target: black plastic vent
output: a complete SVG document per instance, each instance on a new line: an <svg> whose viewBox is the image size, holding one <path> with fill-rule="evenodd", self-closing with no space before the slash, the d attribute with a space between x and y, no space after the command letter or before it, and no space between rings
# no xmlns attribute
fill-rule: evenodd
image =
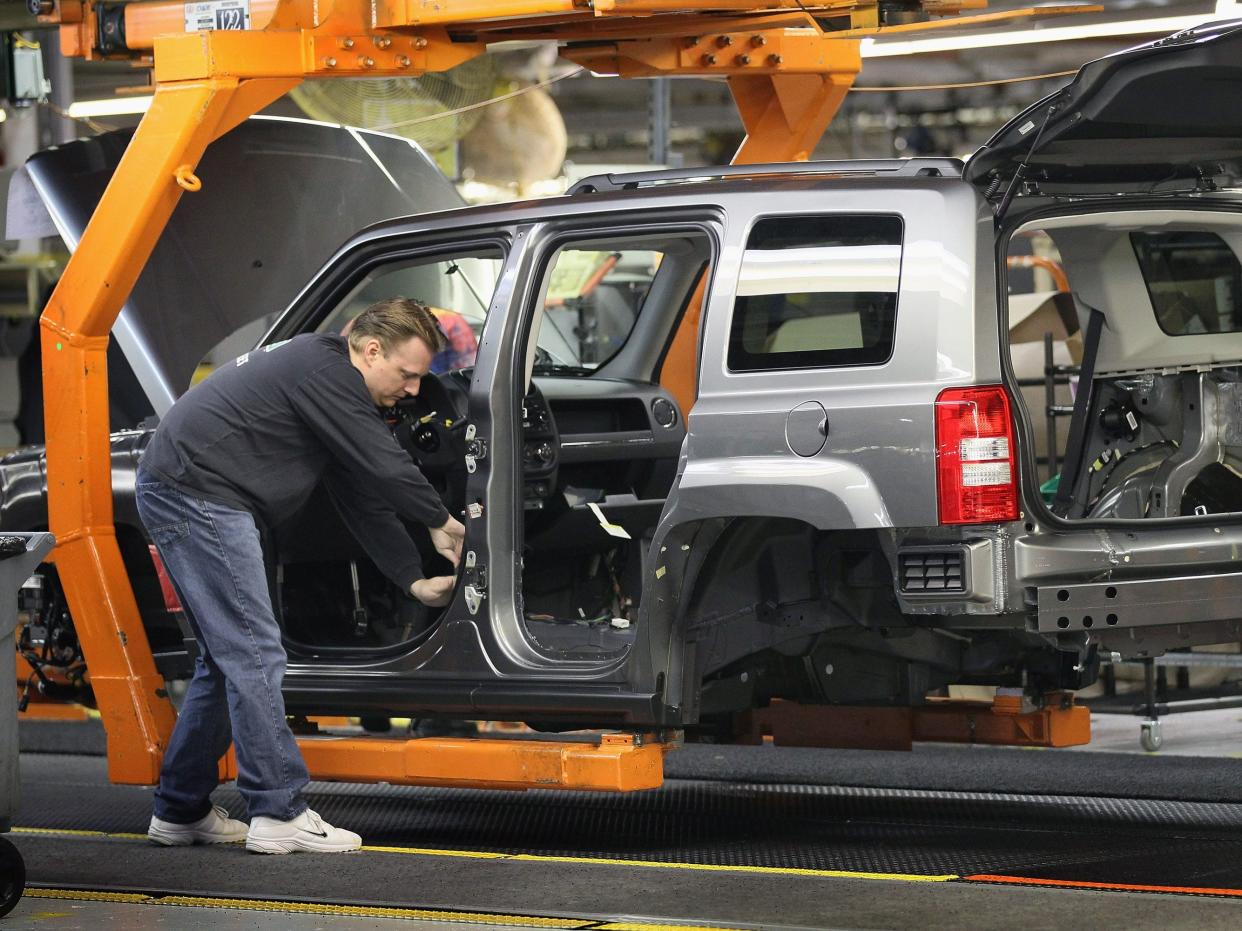
<svg viewBox="0 0 1242 931"><path fill-rule="evenodd" d="M958 549L941 550L924 550L899 553L900 585L901 591L910 593L965 592L963 560L963 552Z"/></svg>

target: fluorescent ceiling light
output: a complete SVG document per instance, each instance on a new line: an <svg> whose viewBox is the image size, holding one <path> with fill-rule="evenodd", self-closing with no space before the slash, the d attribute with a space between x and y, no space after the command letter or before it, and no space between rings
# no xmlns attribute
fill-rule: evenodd
<svg viewBox="0 0 1242 931"><path fill-rule="evenodd" d="M121 115L141 114L146 112L152 100L152 95L138 95L106 99L76 102L70 105L67 112L70 118L80 119Z"/></svg>
<svg viewBox="0 0 1242 931"><path fill-rule="evenodd" d="M867 38L862 41L861 55L865 58L874 58L1086 39L1148 35L1169 34L1217 20L1242 17L1242 5L1236 0L1218 0L1213 11L1200 14L1113 21L994 32L979 32L950 36L938 36L905 40L887 40Z"/></svg>

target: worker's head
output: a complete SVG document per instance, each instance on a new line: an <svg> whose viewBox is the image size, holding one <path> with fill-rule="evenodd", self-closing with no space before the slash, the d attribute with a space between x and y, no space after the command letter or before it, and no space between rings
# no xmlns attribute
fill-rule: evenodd
<svg viewBox="0 0 1242 931"><path fill-rule="evenodd" d="M355 318L348 332L351 360L361 373L372 398L378 406L390 406L405 397L418 395L421 380L430 370L432 359L444 347L444 338L433 315L423 303L412 299L394 298L373 304Z"/></svg>

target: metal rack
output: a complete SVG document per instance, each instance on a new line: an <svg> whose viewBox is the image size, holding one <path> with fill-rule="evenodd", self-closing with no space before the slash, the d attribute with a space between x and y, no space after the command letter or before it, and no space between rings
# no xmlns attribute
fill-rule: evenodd
<svg viewBox="0 0 1242 931"><path fill-rule="evenodd" d="M1214 653L1172 652L1159 657L1130 661L1113 660L1103 664L1104 696L1082 702L1095 714L1129 714L1140 716L1140 744L1145 751L1154 752L1162 747L1161 717L1172 714L1217 709L1242 707L1242 682L1224 684L1211 688L1191 688L1189 682L1190 668L1201 667L1242 669L1242 654ZM1115 669L1116 665L1142 665L1144 669L1144 688L1140 694L1117 695ZM1171 667L1174 671L1174 684L1170 687L1168 671Z"/></svg>

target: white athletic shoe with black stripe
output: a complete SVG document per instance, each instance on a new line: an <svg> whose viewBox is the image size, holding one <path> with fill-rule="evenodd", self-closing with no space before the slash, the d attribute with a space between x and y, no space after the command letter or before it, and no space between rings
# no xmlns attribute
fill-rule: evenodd
<svg viewBox="0 0 1242 931"><path fill-rule="evenodd" d="M164 821L153 816L148 831L148 838L154 843L166 846L185 846L195 844L237 843L246 839L249 827L246 823L229 817L227 810L220 806L213 806L212 810L201 819L193 823L181 824Z"/></svg>
<svg viewBox="0 0 1242 931"><path fill-rule="evenodd" d="M281 854L300 852L321 852L330 853L355 851L361 848L361 839L358 834L329 825L314 811L308 809L294 819L283 821L258 815L252 819L246 841L247 850L258 853Z"/></svg>

